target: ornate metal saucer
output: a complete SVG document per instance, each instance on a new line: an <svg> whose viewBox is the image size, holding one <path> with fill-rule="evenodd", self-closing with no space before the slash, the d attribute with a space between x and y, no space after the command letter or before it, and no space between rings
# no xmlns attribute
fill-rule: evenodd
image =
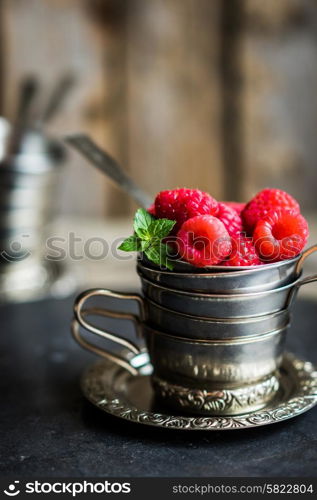
<svg viewBox="0 0 317 500"><path fill-rule="evenodd" d="M274 400L266 408L253 412L230 417L218 416L205 416L175 415L156 403L150 378L151 368L150 364L143 366L142 371L147 374L135 376L111 361L101 361L89 368L82 377L82 390L88 400L103 411L126 420L156 427L184 430L208 430L212 431L234 429L251 428L271 424L295 417L308 410L317 404L317 368L309 362L302 361L290 354L286 354L282 364L280 389Z"/></svg>

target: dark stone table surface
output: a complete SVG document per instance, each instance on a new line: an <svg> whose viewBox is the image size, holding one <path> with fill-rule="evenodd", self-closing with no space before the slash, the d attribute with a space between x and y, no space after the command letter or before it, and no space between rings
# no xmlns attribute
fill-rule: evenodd
<svg viewBox="0 0 317 500"><path fill-rule="evenodd" d="M72 313L72 298L62 301L44 301L31 304L9 305L0 307L1 331L1 366L0 370L1 402L0 470L3 476L23 477L78 476L213 476L315 476L317 459L317 407L297 418L274 425L255 429L220 432L189 432L151 428L123 421L102 413L83 399L79 387L79 377L85 366L94 361L94 356L81 350L72 339L69 333L69 325ZM288 340L288 349L306 359L317 363L317 310L315 301L298 300L294 313L294 320Z"/></svg>

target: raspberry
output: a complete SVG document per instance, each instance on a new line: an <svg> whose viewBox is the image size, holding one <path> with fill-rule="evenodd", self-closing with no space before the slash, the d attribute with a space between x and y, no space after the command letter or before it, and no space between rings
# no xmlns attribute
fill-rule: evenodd
<svg viewBox="0 0 317 500"><path fill-rule="evenodd" d="M297 213L300 213L300 207L296 200L286 192L279 189L274 189L266 188L258 193L245 207L241 214L246 230L251 234L257 222L262 219L272 210L280 208L293 210Z"/></svg>
<svg viewBox="0 0 317 500"><path fill-rule="evenodd" d="M245 203L235 202L223 202L225 205L233 209L234 210L240 215L242 211L245 207L246 205Z"/></svg>
<svg viewBox="0 0 317 500"><path fill-rule="evenodd" d="M294 257L300 253L306 244L309 233L307 222L303 216L295 211L282 209L272 210L263 220L258 221L255 228L253 237L256 249L261 258L267 262L272 262L289 259Z"/></svg>
<svg viewBox="0 0 317 500"><path fill-rule="evenodd" d="M177 240L180 257L197 267L210 266L217 264L224 259L230 254L232 246L230 237L223 223L218 219L211 215L199 215L184 222L177 235Z"/></svg>
<svg viewBox="0 0 317 500"><path fill-rule="evenodd" d="M189 219L198 215L210 214L213 215L217 213L218 202L208 194L199 190L182 188L173 190L163 191L158 194L155 199L155 213L158 218L168 218L177 222L173 230L174 235L179 230L184 222Z"/></svg>
<svg viewBox="0 0 317 500"><path fill-rule="evenodd" d="M218 202L218 212L216 216L224 225L228 232L230 236L235 237L242 232L242 220L241 218L234 209L228 206L224 203Z"/></svg>
<svg viewBox="0 0 317 500"><path fill-rule="evenodd" d="M257 253L253 243L252 238L248 238L242 235L237 238L232 238L232 250L229 256L228 260L224 261L221 265L230 266L252 266L261 265L262 263Z"/></svg>
<svg viewBox="0 0 317 500"><path fill-rule="evenodd" d="M155 217L156 213L155 215L155 205L153 202L148 209L147 208L148 213Z"/></svg>

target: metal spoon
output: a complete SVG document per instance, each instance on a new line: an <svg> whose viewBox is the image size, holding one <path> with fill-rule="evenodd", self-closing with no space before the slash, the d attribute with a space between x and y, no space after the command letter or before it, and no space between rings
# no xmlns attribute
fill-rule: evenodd
<svg viewBox="0 0 317 500"><path fill-rule="evenodd" d="M35 97L38 93L39 85L37 78L34 76L28 76L22 80L20 87L17 110L12 129L12 135L10 140L7 154L11 155L19 152L24 135L30 126L32 118L32 109Z"/></svg>
<svg viewBox="0 0 317 500"><path fill-rule="evenodd" d="M99 148L90 137L84 134L75 134L64 137L66 142L79 152L95 166L113 180L117 185L134 199L138 205L148 209L152 202L152 198L138 186L134 182L123 170L114 158L105 151Z"/></svg>
<svg viewBox="0 0 317 500"><path fill-rule="evenodd" d="M60 109L63 102L66 96L75 84L75 77L72 73L68 73L61 76L57 82L48 101L40 119L38 121L37 126L39 127L43 124L45 124L53 119L53 118L57 113Z"/></svg>
<svg viewBox="0 0 317 500"><path fill-rule="evenodd" d="M20 88L18 103L16 115L14 126L18 128L27 128L31 119L31 106L33 105L35 97L39 90L39 82L35 76L28 76L22 80Z"/></svg>

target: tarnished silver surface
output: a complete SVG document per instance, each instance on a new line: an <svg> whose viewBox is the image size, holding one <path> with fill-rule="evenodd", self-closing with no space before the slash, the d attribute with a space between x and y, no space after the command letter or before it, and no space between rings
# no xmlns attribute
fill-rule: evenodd
<svg viewBox="0 0 317 500"><path fill-rule="evenodd" d="M159 394L175 407L184 408L184 390L188 388L187 408L192 401L191 410L199 412L192 393L210 392L241 390L244 394L248 393L250 398L244 397L245 412L261 407L273 397L278 389L278 383L271 384L269 388L262 385L264 378L273 377L280 366L284 350L284 343L288 324L283 322L278 329L247 336L235 335L226 338L192 339L154 329L146 320L143 298L138 295L123 294L104 289L97 289L84 292L76 299L72 327L72 332L75 339L82 347L113 361L134 375L138 374L139 369L131 364L131 356L125 358L111 350L97 346L89 341L82 335L80 327L100 337L111 340L127 349L131 355L139 355L143 352L137 343L99 327L90 321L87 317L96 316L107 316L132 320L138 333L145 341L154 371L154 377L164 382L165 386L155 384ZM90 298L97 297L137 300L141 316L110 311L104 308L86 307ZM235 407L224 407L223 413L242 410ZM182 386L182 395L177 393L175 386ZM202 413L208 410L206 405L201 409ZM252 387L256 381L258 385L255 391ZM212 412L212 406L207 406Z"/></svg>
<svg viewBox="0 0 317 500"><path fill-rule="evenodd" d="M279 330L251 337L228 340L202 341L185 339L153 330L150 326L144 325L144 335L151 361L154 367L155 374L163 379L176 383L184 384L185 379L191 386L199 389L209 387L212 382L216 388L222 388L224 384L242 384L258 380L269 375L279 367L282 357L288 324Z"/></svg>
<svg viewBox="0 0 317 500"><path fill-rule="evenodd" d="M136 330L145 341L154 370L154 377L163 381L168 388L159 391L162 397L166 397L169 402L173 401L174 407L184 408L184 397L177 394L175 386L182 386L182 395L186 387L197 392L206 391L227 392L240 390L244 395L249 394L249 398L244 396L245 412L264 405L273 397L278 388L277 382L263 386L263 379L272 378L280 365L284 349L284 343L288 325L284 324L281 329L251 336L209 340L190 339L164 333L154 329L135 315L110 311L106 309L85 306L88 300L97 296L137 300L142 309L142 298L136 295L122 294L108 290L98 289L84 292L77 298L74 310L75 316L72 326L73 336L81 346L115 362L135 376L139 372L139 368L131 364L131 357L125 357L91 343L81 334L80 327L93 334L113 341L124 347L134 355L141 355L142 349L137 343L99 327L87 319L91 316L107 316L131 320L135 323ZM199 411L190 391L186 403L192 402L191 410ZM224 407L223 412L242 411L236 407ZM206 404L201 411L207 411ZM258 386L255 390L254 383ZM162 385L156 387L162 389Z"/></svg>
<svg viewBox="0 0 317 500"><path fill-rule="evenodd" d="M142 355L142 347L129 339L99 327L88 320L86 316L107 316L133 320L137 332L145 341L153 368L153 377L157 393L175 408L203 413L215 411L210 403L210 394L225 393L227 398L222 410L223 415L252 411L266 404L277 393L279 385L276 373L280 366L284 351L284 345L288 324L290 306L300 286L317 280L317 275L297 280L279 289L247 294L212 294L187 292L161 286L141 277L145 299L138 295L124 294L105 289L95 289L84 292L75 300L72 335L82 347L116 363L133 375L137 375L140 369L131 363L131 355ZM114 312L104 308L86 307L87 300L97 297L136 300L139 308L139 315ZM130 352L130 356L123 357L110 349L99 347L85 339L81 332L81 327L91 333L123 346ZM244 396L237 399L237 391ZM197 405L197 393L199 401L203 404Z"/></svg>
<svg viewBox="0 0 317 500"><path fill-rule="evenodd" d="M162 270L144 257L138 260L137 270L140 276L164 287L180 290L192 292L215 294L234 294L259 292L281 287L295 281L301 274L304 262L309 255L317 250L317 245L314 245L295 258L261 266L245 267L238 267L216 266L204 268L198 268L190 265L185 262L177 261L174 264L174 272Z"/></svg>
<svg viewBox="0 0 317 500"><path fill-rule="evenodd" d="M259 335L273 331L285 326L290 320L290 312L288 308L269 315L252 318L230 319L218 319L195 316L176 312L161 306L150 300L144 300L145 312L145 321L154 328L173 335L195 340L196 339L202 340L231 339Z"/></svg>
<svg viewBox="0 0 317 500"><path fill-rule="evenodd" d="M207 294L187 292L161 286L141 277L142 287L145 297L164 307L183 313L192 315L224 319L245 318L260 316L273 313L286 308L292 303L300 286L317 280L317 274L309 277L298 280L283 287L263 292L244 294Z"/></svg>
<svg viewBox="0 0 317 500"><path fill-rule="evenodd" d="M172 413L155 403L155 397L149 376L134 376L129 372L119 367L116 363L109 361L100 361L88 369L83 375L81 384L84 395L89 401L104 412L128 421L163 428L183 430L217 431L222 430L254 428L283 421L295 417L308 410L317 404L317 369L311 363L300 360L289 354L284 357L280 372L280 388L275 399L263 409L245 414L230 416L188 416L178 413Z"/></svg>
<svg viewBox="0 0 317 500"><path fill-rule="evenodd" d="M134 341L129 340L120 335L114 333L110 331L100 328L88 321L87 316L100 316L125 319L133 322L138 336L141 337L143 333L141 326L141 322L144 316L143 309L143 299L137 294L122 293L104 289L91 289L83 292L77 296L74 305L74 317L71 326L71 332L74 338L83 348L112 361L117 363L117 365L122 367L134 375L138 374L138 370L130 361L132 355L138 355L142 354L142 348ZM106 309L93 307L87 307L87 303L92 297L114 298L124 300L133 300L138 303L140 316L123 312L110 311ZM104 339L110 340L122 347L125 347L130 356L123 356L112 351L95 345L84 338L81 332L81 328Z"/></svg>

